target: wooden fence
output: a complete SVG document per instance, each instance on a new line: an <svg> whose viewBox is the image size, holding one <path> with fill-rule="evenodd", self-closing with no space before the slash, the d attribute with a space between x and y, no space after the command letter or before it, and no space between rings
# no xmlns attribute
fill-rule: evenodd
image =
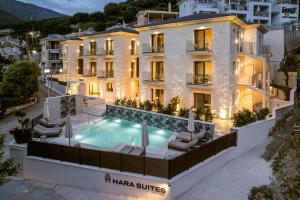
<svg viewBox="0 0 300 200"><path fill-rule="evenodd" d="M137 156L114 152L104 151L68 146L57 144L46 143L35 141L28 142L28 156L33 156L79 164L80 165L87 165L91 166L135 173L170 179L196 165L228 148L236 146L237 137L237 133L231 133L215 140L209 143L203 145L172 159L165 159Z"/></svg>

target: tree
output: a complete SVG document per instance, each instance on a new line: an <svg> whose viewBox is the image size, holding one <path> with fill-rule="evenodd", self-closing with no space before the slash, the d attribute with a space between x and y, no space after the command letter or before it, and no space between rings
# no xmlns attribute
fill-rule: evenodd
<svg viewBox="0 0 300 200"><path fill-rule="evenodd" d="M25 61L20 61L22 62L17 62L11 65L5 72L3 77L2 88L2 98L3 96L2 103L5 108L12 106L18 105L34 95L38 91L39 87L38 78L40 74L40 70L37 64L33 62Z"/></svg>
<svg viewBox="0 0 300 200"><path fill-rule="evenodd" d="M285 77L285 86L284 91L286 100L289 100L290 90L289 85L289 81L290 77L289 76L289 72L294 71L296 71L296 68L298 64L297 61L293 55L288 52L287 47L285 47L284 53L284 57L280 64L280 68L279 71L283 72Z"/></svg>
<svg viewBox="0 0 300 200"><path fill-rule="evenodd" d="M241 127L254 122L256 121L256 116L248 109L244 108L244 109L238 112L233 115L233 123L234 127Z"/></svg>
<svg viewBox="0 0 300 200"><path fill-rule="evenodd" d="M2 65L0 63L0 82L2 82L3 78L3 76L4 70Z"/></svg>
<svg viewBox="0 0 300 200"><path fill-rule="evenodd" d="M0 185L3 185L7 176L11 176L16 175L18 171L18 167L16 166L14 166L13 161L12 159L3 160L4 155L3 146L4 148L5 136L4 134L0 134Z"/></svg>

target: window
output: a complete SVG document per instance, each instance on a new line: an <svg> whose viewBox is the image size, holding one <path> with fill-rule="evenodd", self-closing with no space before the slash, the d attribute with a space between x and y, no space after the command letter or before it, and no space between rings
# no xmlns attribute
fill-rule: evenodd
<svg viewBox="0 0 300 200"><path fill-rule="evenodd" d="M195 108L199 108L204 112L210 110L211 110L211 94L198 93L194 93L194 106Z"/></svg>
<svg viewBox="0 0 300 200"><path fill-rule="evenodd" d="M113 92L113 87L112 83L108 83L106 84L107 88L107 92Z"/></svg>
<svg viewBox="0 0 300 200"><path fill-rule="evenodd" d="M163 53L164 51L164 35L162 34L152 34L151 37L151 41L152 49L151 49L153 53Z"/></svg>
<svg viewBox="0 0 300 200"><path fill-rule="evenodd" d="M136 55L137 53L137 51L136 40L131 40L131 55Z"/></svg>
<svg viewBox="0 0 300 200"><path fill-rule="evenodd" d="M194 64L194 83L197 84L208 84L211 79L212 69L211 62L209 61L196 61Z"/></svg>
<svg viewBox="0 0 300 200"><path fill-rule="evenodd" d="M114 53L113 48L114 50L114 41L112 40L106 40L105 43L105 54L108 55L113 55Z"/></svg>
<svg viewBox="0 0 300 200"><path fill-rule="evenodd" d="M84 49L82 45L80 46L79 47L79 56L83 56L83 53Z"/></svg>
<svg viewBox="0 0 300 200"><path fill-rule="evenodd" d="M131 78L138 78L139 76L139 58L135 59L137 60L131 62L130 73L131 71Z"/></svg>
<svg viewBox="0 0 300 200"><path fill-rule="evenodd" d="M107 79L108 78L113 78L114 76L114 72L113 67L114 69L114 63L112 62L106 62L105 71Z"/></svg>
<svg viewBox="0 0 300 200"><path fill-rule="evenodd" d="M83 74L83 59L78 59L78 71L77 69L78 74Z"/></svg>
<svg viewBox="0 0 300 200"><path fill-rule="evenodd" d="M205 50L210 50L211 48L212 35L212 31L211 29L207 29L205 30L195 30L194 33L194 47L196 51Z"/></svg>
<svg viewBox="0 0 300 200"><path fill-rule="evenodd" d="M164 79L164 66L163 61L152 61L151 64L151 80L158 81L163 81Z"/></svg>
<svg viewBox="0 0 300 200"><path fill-rule="evenodd" d="M96 42L90 42L90 55L96 55L96 51L97 47Z"/></svg>
<svg viewBox="0 0 300 200"><path fill-rule="evenodd" d="M89 70L90 76L96 76L97 70L97 63L95 62L91 62L90 65L90 72Z"/></svg>
<svg viewBox="0 0 300 200"><path fill-rule="evenodd" d="M89 85L89 95L100 95L100 88L98 83L94 82L90 82Z"/></svg>
<svg viewBox="0 0 300 200"><path fill-rule="evenodd" d="M152 101L156 101L158 100L162 102L164 101L164 90L162 89L151 89L151 99Z"/></svg>

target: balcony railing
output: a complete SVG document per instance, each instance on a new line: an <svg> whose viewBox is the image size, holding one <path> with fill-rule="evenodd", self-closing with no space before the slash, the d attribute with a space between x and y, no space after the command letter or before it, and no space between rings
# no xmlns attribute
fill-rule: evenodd
<svg viewBox="0 0 300 200"><path fill-rule="evenodd" d="M192 41L187 41L186 44L186 51L189 52L196 52L207 51L211 51L212 49L212 45L211 41L206 41L205 44L199 45L200 44L196 44Z"/></svg>
<svg viewBox="0 0 300 200"><path fill-rule="evenodd" d="M257 55L263 55L267 56L270 55L271 51L270 50L270 45L265 45L263 44L259 46L258 51L257 53L257 47L256 43L246 42L242 42L244 43L241 43L239 50L240 53L252 54Z"/></svg>
<svg viewBox="0 0 300 200"><path fill-rule="evenodd" d="M97 74L98 73L89 71L82 76L87 77L93 77L97 75Z"/></svg>
<svg viewBox="0 0 300 200"><path fill-rule="evenodd" d="M103 49L98 49L97 51L97 55L100 56L113 56L114 54L114 50L110 49L111 50Z"/></svg>
<svg viewBox="0 0 300 200"><path fill-rule="evenodd" d="M107 70L102 70L99 74L99 76L97 77L102 78L114 78L114 71L113 70L105 71Z"/></svg>
<svg viewBox="0 0 300 200"><path fill-rule="evenodd" d="M163 74L153 73L147 72L143 72L143 81L150 82L164 82L164 78Z"/></svg>
<svg viewBox="0 0 300 200"><path fill-rule="evenodd" d="M152 53L164 53L164 47L163 43L162 45L157 45L153 46L149 44L143 44L142 46L142 50L143 54Z"/></svg>
<svg viewBox="0 0 300 200"><path fill-rule="evenodd" d="M95 50L89 51L91 50L84 50L83 52L83 56L96 56L96 51Z"/></svg>
<svg viewBox="0 0 300 200"><path fill-rule="evenodd" d="M240 84L251 86L261 89L263 88L262 81L263 80L259 79L259 74L239 74L238 76L237 74L236 80L237 78L237 83Z"/></svg>
<svg viewBox="0 0 300 200"><path fill-rule="evenodd" d="M269 12L261 11L254 11L254 16L259 17L269 17Z"/></svg>
<svg viewBox="0 0 300 200"><path fill-rule="evenodd" d="M188 85L211 85L212 83L212 77L211 75L199 74L194 74L188 73L186 76L186 81Z"/></svg>

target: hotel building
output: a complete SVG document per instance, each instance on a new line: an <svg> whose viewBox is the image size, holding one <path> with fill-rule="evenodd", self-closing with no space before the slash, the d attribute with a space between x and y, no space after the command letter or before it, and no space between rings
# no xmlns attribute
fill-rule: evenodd
<svg viewBox="0 0 300 200"><path fill-rule="evenodd" d="M107 102L111 102L120 97L134 98L138 101L150 100L154 101L159 99L163 102L168 102L172 97L179 95L184 98L181 106L188 107L193 106L205 110L209 109L215 112L219 118L230 118L234 112L244 107L254 110L269 106L270 69L268 62L268 49L264 42L264 34L266 30L261 26L256 24L248 25L238 18L232 15L198 14L190 16L178 18L154 24L136 27L135 29L119 24L106 30L106 31L67 40L63 42L63 66L65 74L56 76L59 80L68 82L68 93L72 94L81 93L102 98Z"/></svg>
<svg viewBox="0 0 300 200"><path fill-rule="evenodd" d="M102 32L69 39L63 42L63 62L65 74L63 78L68 84L68 93L75 94L79 92L92 96L104 98L107 102L111 102L118 98L125 96L129 98L139 98L139 67L138 48L139 44L138 37L138 32L129 27L118 24Z"/></svg>
<svg viewBox="0 0 300 200"><path fill-rule="evenodd" d="M298 21L299 7L299 0L277 0L273 1L269 0L181 0L179 3L179 13L180 17L186 16L198 13L209 13L230 14L235 15L247 22L256 23L261 23L271 25L280 25L288 23L296 22Z"/></svg>

